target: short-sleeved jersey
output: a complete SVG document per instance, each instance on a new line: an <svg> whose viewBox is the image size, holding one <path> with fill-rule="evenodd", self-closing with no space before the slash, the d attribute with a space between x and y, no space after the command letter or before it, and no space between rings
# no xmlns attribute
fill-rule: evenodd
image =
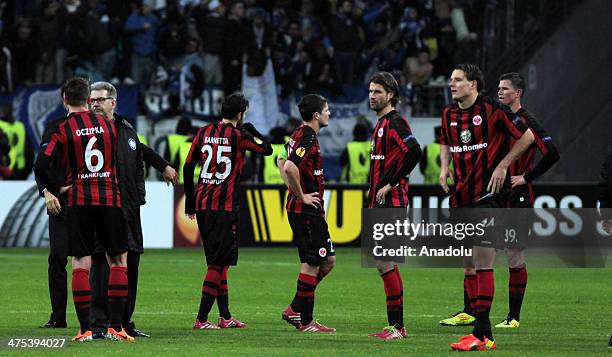
<svg viewBox="0 0 612 357"><path fill-rule="evenodd" d="M412 146L419 145L406 119L401 116L397 111L393 110L379 119L373 133L370 154L369 192L368 203L369 208L375 207L376 192L389 183L394 176L402 166L406 153L410 150ZM409 203L408 194L408 178L401 178L396 186L390 192L385 204L386 207L407 207Z"/></svg>
<svg viewBox="0 0 612 357"><path fill-rule="evenodd" d="M52 157L57 154L61 155L61 160L66 176L66 185L73 185L67 196L67 206L100 206L121 207L120 198L120 191L117 176L117 132L114 122L88 111L80 112L70 113L65 121L59 124L57 131L53 133L47 145L41 148L42 154Z"/></svg>
<svg viewBox="0 0 612 357"><path fill-rule="evenodd" d="M232 212L239 209L239 187L246 150L262 153L266 150L260 138L256 138L244 129L220 122L204 126L200 129L194 138L185 164L202 165L196 192L196 211L217 210Z"/></svg>
<svg viewBox="0 0 612 357"><path fill-rule="evenodd" d="M544 129L538 123L534 115L522 107L516 112L520 117L524 125L531 129L534 136L534 142L521 157L510 166L508 174L510 176L522 175L529 171L533 168L533 163L536 150L539 150L542 154L546 154L553 146L552 139ZM528 182L529 200L532 205L534 200L533 193L532 184ZM511 138L510 143L510 148L514 145L517 139Z"/></svg>
<svg viewBox="0 0 612 357"><path fill-rule="evenodd" d="M290 189L286 205L287 212L302 214L320 215L324 216L324 202L323 198L324 190L324 176L319 143L315 131L307 125L302 125L296 128L289 141L286 145L288 156L287 160L291 161L299 168L300 182L301 189L304 194L318 192L321 204L317 209L309 205L303 205Z"/></svg>
<svg viewBox="0 0 612 357"><path fill-rule="evenodd" d="M450 200L450 207L464 207L472 205L488 195L487 187L493 172L499 163L509 153L509 136L519 139L527 129L518 115L514 115L508 107L484 97L479 96L470 108L461 109L456 103L445 107L442 114L442 127L441 144L449 146L453 162L455 185L452 189ZM509 189L509 175L504 185L505 189Z"/></svg>

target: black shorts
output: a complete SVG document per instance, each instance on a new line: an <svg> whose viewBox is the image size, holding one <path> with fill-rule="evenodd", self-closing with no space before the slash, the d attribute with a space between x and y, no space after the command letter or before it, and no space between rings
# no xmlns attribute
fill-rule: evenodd
<svg viewBox="0 0 612 357"><path fill-rule="evenodd" d="M484 234L475 234L462 240L461 244L465 247L477 246L497 248L503 248L504 223L502 221L503 214L507 211L507 206L505 201L497 195L480 200L468 207L453 208L450 210L451 216L451 222L454 224L482 224L482 230L478 230L478 232L484 231Z"/></svg>
<svg viewBox="0 0 612 357"><path fill-rule="evenodd" d="M127 251L127 232L124 217L121 208L102 206L74 206L70 207L66 207L66 223L69 240L69 251L70 255L78 258L94 254L97 236L105 252L112 257L120 255Z"/></svg>
<svg viewBox="0 0 612 357"><path fill-rule="evenodd" d="M511 190L506 196L507 203L509 208L529 208L533 207L531 201L531 194L527 185L522 185Z"/></svg>
<svg viewBox="0 0 612 357"><path fill-rule="evenodd" d="M324 217L304 214L288 213L288 219L294 235L294 241L297 242L299 255L301 263L306 263L317 266L326 261L329 256L334 256L335 254L333 246L328 229L328 225Z"/></svg>
<svg viewBox="0 0 612 357"><path fill-rule="evenodd" d="M205 254L207 265L230 266L236 265L238 258L239 236L238 231L239 227L238 212L216 211L209 210L207 211L198 211L196 214L197 222Z"/></svg>

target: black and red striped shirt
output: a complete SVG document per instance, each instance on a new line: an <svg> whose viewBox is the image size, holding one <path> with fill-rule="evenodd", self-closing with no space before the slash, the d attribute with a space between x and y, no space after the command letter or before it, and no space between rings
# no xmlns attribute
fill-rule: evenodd
<svg viewBox="0 0 612 357"><path fill-rule="evenodd" d="M259 138L253 136L243 128L236 128L232 124L220 122L204 126L200 129L194 138L184 166L194 166L198 164L202 166L195 194L192 188L193 184L185 186L186 202L195 202L195 211L212 210L232 212L239 210L239 187L244 161L245 151L249 150L258 153L264 153L269 145ZM186 207L186 212L193 212L192 207ZM185 176L186 182L193 176Z"/></svg>
<svg viewBox="0 0 612 357"><path fill-rule="evenodd" d="M405 155L409 152L412 147L419 145L406 119L401 116L397 111L393 110L379 119L373 133L371 146L370 159L369 189L368 206L370 208L379 206L376 200L376 193L387 184L391 182L394 176L402 166L402 162L406 159ZM398 180L398 184L391 190L385 200L384 207L407 207L409 203L408 194L408 177L403 177Z"/></svg>
<svg viewBox="0 0 612 357"><path fill-rule="evenodd" d="M515 113L519 115L524 125L530 128L534 136L534 142L520 158L511 165L508 171L508 175L513 176L522 175L532 170L536 150L538 150L544 155L551 149L554 147L552 139L542 127L541 127L532 113L523 108L521 108ZM531 182L527 182L527 187L529 194L530 203L533 204L534 200L533 190ZM515 144L517 140L515 138L511 138L510 143L510 147Z"/></svg>
<svg viewBox="0 0 612 357"><path fill-rule="evenodd" d="M41 154L51 157L59 153L61 157L61 162L66 174L66 185L73 185L67 194L67 206L100 206L121 207L119 186L117 176L117 131L114 123L104 117L95 114L89 111L70 113L65 121L58 125L58 129L52 136L47 145L42 148Z"/></svg>
<svg viewBox="0 0 612 357"><path fill-rule="evenodd" d="M441 144L449 146L453 162L455 185L452 189L450 200L450 207L464 207L472 205L489 195L487 187L493 172L499 163L509 153L509 136L519 139L527 129L519 115L513 113L508 107L484 97L479 96L470 108L462 109L455 103L444 108L442 115L442 127ZM504 186L508 187L509 175Z"/></svg>
<svg viewBox="0 0 612 357"><path fill-rule="evenodd" d="M325 215L323 195L324 193L324 176L319 143L315 131L307 125L302 124L300 127L296 128L286 146L288 154L287 160L291 161L299 168L300 182L301 189L304 194L318 192L321 204L316 208L309 205L303 205L290 189L286 205L287 212L300 214Z"/></svg>

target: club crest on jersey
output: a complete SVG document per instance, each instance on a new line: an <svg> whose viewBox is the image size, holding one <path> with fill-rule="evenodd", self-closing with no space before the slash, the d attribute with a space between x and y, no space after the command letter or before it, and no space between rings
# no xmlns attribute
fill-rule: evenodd
<svg viewBox="0 0 612 357"><path fill-rule="evenodd" d="M260 145L264 142L262 140L256 137L254 137L254 140L256 144Z"/></svg>
<svg viewBox="0 0 612 357"><path fill-rule="evenodd" d="M304 147L298 147L296 150L296 154L298 157L302 157L304 156L306 151Z"/></svg>
<svg viewBox="0 0 612 357"><path fill-rule="evenodd" d="M379 128L378 132L377 133L378 137L382 137L384 133L384 132L383 128Z"/></svg>
<svg viewBox="0 0 612 357"><path fill-rule="evenodd" d="M481 125L482 121L482 117L479 115L477 115L472 118L473 124L477 126Z"/></svg>
<svg viewBox="0 0 612 357"><path fill-rule="evenodd" d="M462 130L460 134L460 138L463 143L468 143L471 139L471 133L469 130L465 129L466 130Z"/></svg>
<svg viewBox="0 0 612 357"><path fill-rule="evenodd" d="M136 142L133 138L129 138L128 143L130 148L134 151L136 150Z"/></svg>
<svg viewBox="0 0 612 357"><path fill-rule="evenodd" d="M319 253L320 257L326 257L327 253L327 252L326 248L323 247L319 249Z"/></svg>

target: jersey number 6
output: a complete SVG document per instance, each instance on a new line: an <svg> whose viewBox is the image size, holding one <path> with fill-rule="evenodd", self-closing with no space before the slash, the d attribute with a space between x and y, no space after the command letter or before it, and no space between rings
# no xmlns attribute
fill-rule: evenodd
<svg viewBox="0 0 612 357"><path fill-rule="evenodd" d="M86 147L85 154L85 162L87 169L91 172L97 172L103 167L104 163L104 159L103 155L101 151L93 148L94 144L97 142L97 138L95 136L90 138ZM97 158L97 162L95 166L93 165L92 160L93 156Z"/></svg>

